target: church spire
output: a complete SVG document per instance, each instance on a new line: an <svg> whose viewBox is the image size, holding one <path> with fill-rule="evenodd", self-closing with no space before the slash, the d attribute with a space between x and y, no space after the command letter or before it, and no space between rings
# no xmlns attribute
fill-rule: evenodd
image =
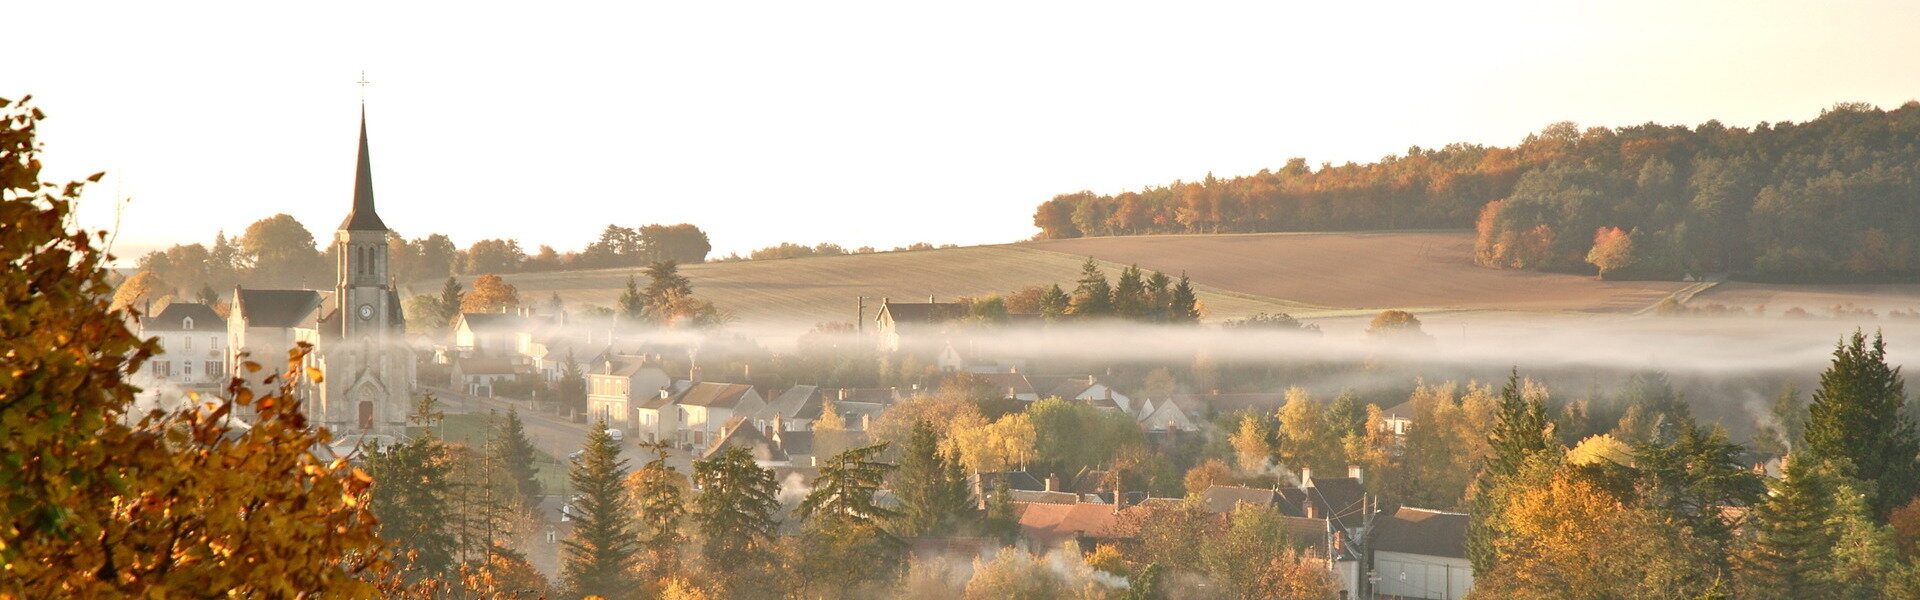
<svg viewBox="0 0 1920 600"><path fill-rule="evenodd" d="M382 231L388 229L376 212L371 174L365 110L363 106L360 128L357 171L352 209L340 226L340 230L355 231L369 230Z"/></svg>

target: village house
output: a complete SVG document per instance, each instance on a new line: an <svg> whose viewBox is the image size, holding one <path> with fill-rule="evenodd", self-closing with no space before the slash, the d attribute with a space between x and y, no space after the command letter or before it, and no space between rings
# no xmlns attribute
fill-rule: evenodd
<svg viewBox="0 0 1920 600"><path fill-rule="evenodd" d="M149 360L143 374L157 382L178 388L197 388L216 387L226 382L228 360L226 340L227 322L212 307L197 303L172 302L161 309L159 313L139 320L139 336L155 338L162 351Z"/></svg>
<svg viewBox="0 0 1920 600"><path fill-rule="evenodd" d="M1473 585L1474 574L1467 556L1466 541L1469 518L1466 514L1411 507L1403 507L1376 520L1368 546L1373 556L1373 569L1378 576L1377 593L1382 597L1417 599L1456 599L1465 597Z"/></svg>
<svg viewBox="0 0 1920 600"><path fill-rule="evenodd" d="M589 415L593 419L603 420L612 428L631 428L635 423L637 407L660 396L661 391L669 389L673 379L645 356L623 356L605 357L585 374Z"/></svg>
<svg viewBox="0 0 1920 600"><path fill-rule="evenodd" d="M676 402L693 384L687 380L674 380L654 396L640 400L633 410L635 437L642 442L671 441L678 443L681 412Z"/></svg>
<svg viewBox="0 0 1920 600"><path fill-rule="evenodd" d="M540 320L516 313L463 313L456 317L454 325L454 349L459 356L521 356L521 334L544 324L544 320Z"/></svg>
<svg viewBox="0 0 1920 600"><path fill-rule="evenodd" d="M1067 400L1086 401L1099 408L1116 409L1129 414L1136 414L1138 408L1128 396L1115 390L1109 383L1094 375L1079 375L1054 378L1029 378L1035 388L1049 390L1041 397L1055 397Z"/></svg>
<svg viewBox="0 0 1920 600"><path fill-rule="evenodd" d="M1204 421L1198 404L1175 397L1156 402L1150 399L1141 399L1138 411L1135 415L1141 427L1152 438L1163 438L1181 433L1191 433L1200 431L1200 423Z"/></svg>
<svg viewBox="0 0 1920 600"><path fill-rule="evenodd" d="M967 310L965 305L957 302L940 303L929 297L926 303L914 303L894 302L884 297L881 306L875 317L876 337L880 351L884 353L897 352L930 342L927 337L941 333L947 322L966 316Z"/></svg>
<svg viewBox="0 0 1920 600"><path fill-rule="evenodd" d="M707 382L697 382L690 387L675 400L674 404L678 409L677 444L693 448L705 448L721 431L722 426L736 416L758 415L765 411L766 405L760 394L750 385Z"/></svg>
<svg viewBox="0 0 1920 600"><path fill-rule="evenodd" d="M522 374L521 369L511 357L494 356L496 357L473 357L454 360L449 371L452 384L467 395L485 397L494 397L496 384L513 380Z"/></svg>

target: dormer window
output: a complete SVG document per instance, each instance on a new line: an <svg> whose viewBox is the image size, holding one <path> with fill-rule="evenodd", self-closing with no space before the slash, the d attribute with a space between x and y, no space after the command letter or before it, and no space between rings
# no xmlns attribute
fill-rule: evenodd
<svg viewBox="0 0 1920 600"><path fill-rule="evenodd" d="M188 330L193 330L193 319L190 317L186 317L182 319L182 328Z"/></svg>

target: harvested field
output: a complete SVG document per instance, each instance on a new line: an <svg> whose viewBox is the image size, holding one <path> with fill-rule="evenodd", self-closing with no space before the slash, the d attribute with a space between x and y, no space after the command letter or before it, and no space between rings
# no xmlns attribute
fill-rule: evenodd
<svg viewBox="0 0 1920 600"><path fill-rule="evenodd" d="M1883 317L1895 310L1912 312L1920 308L1920 284L1778 284L1727 282L1718 285L1695 296L1689 305L1696 308L1716 304L1752 311L1763 307L1767 316L1778 316L1794 308L1800 308L1815 316L1832 316L1833 307L1850 305L1854 308L1872 310Z"/></svg>
<svg viewBox="0 0 1920 600"><path fill-rule="evenodd" d="M884 297L902 301L924 302L930 295L947 302L957 297L1010 292L1024 286L1059 283L1070 292L1085 258L1013 246L979 246L936 250L687 265L680 271L690 279L696 294L735 314L742 326L806 327L821 322L853 320L858 296L867 296L868 319ZM638 269L607 269L599 270L511 274L503 277L518 288L524 301L542 303L555 291L570 305L614 306L630 274L646 282ZM1280 301L1229 292L1201 284L1199 297L1215 318L1232 318L1260 312L1299 312L1300 307ZM413 294L439 289L436 282L416 282ZM1121 264L1103 264L1110 277L1117 277Z"/></svg>
<svg viewBox="0 0 1920 600"><path fill-rule="evenodd" d="M1091 255L1108 262L1131 263L1172 273L1186 272L1197 281L1231 291L1321 307L1348 309L1437 309L1602 312L1630 312L1653 304L1687 284L1675 282L1608 282L1585 276L1481 268L1471 264L1472 232L1381 232L1107 237L1027 242L1018 246L1079 256Z"/></svg>

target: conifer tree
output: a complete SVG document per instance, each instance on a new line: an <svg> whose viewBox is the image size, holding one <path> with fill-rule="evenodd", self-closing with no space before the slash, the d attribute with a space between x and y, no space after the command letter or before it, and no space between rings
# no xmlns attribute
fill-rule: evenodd
<svg viewBox="0 0 1920 600"><path fill-rule="evenodd" d="M579 595L597 595L610 598L624 596L634 583L627 574L635 559L637 542L632 520L634 511L621 484L626 476L626 461L619 457L620 448L607 431L603 420L591 427L583 448L584 454L571 463L570 480L578 499L571 504L575 527L564 544L565 560L562 569L566 588Z"/></svg>
<svg viewBox="0 0 1920 600"><path fill-rule="evenodd" d="M1489 457L1474 484L1471 515L1468 531L1468 554L1476 573L1492 573L1499 560L1496 542L1499 505L1497 489L1519 473L1528 461L1548 450L1553 442L1549 421L1541 398L1524 393L1522 383L1515 368L1502 389L1496 409L1496 421L1489 435Z"/></svg>
<svg viewBox="0 0 1920 600"><path fill-rule="evenodd" d="M1833 566L1828 556L1836 541L1827 524L1832 511L1830 504L1832 492L1828 477L1814 461L1797 458L1788 462L1782 478L1770 482L1771 494L1753 508L1752 528L1755 539L1746 559L1749 567L1746 571L1748 587L1756 597L1803 598L1831 597L1832 588L1826 576Z"/></svg>
<svg viewBox="0 0 1920 600"><path fill-rule="evenodd" d="M810 527L825 528L849 526L876 527L881 520L894 518L899 513L876 504L876 497L887 475L896 466L878 461L878 456L886 449L886 442L845 450L821 463L820 472L814 481L813 488L795 510L795 514Z"/></svg>
<svg viewBox="0 0 1920 600"><path fill-rule="evenodd" d="M687 513L685 494L686 482L683 475L666 463L670 444L665 440L641 445L653 451L655 458L635 473L630 484L630 490L638 505L638 529L640 549L644 555L643 568L653 581L677 572L679 565L679 549L686 539L681 529Z"/></svg>
<svg viewBox="0 0 1920 600"><path fill-rule="evenodd" d="M429 434L386 448L368 448L367 472L376 480L371 493L371 510L378 520L380 536L396 545L394 556L417 576L443 573L453 565L456 540L444 515L452 494L451 462L446 459L447 449L437 437Z"/></svg>
<svg viewBox="0 0 1920 600"><path fill-rule="evenodd" d="M1809 458L1829 463L1839 475L1875 482L1868 504L1876 520L1883 521L1893 509L1914 497L1920 489L1920 463L1915 462L1920 449L1914 423L1904 414L1904 383L1899 369L1886 364L1884 338L1877 332L1870 344L1859 330L1837 345L1831 367L1822 374L1820 388L1813 396L1806 427L1806 452L1795 459Z"/></svg>
<svg viewBox="0 0 1920 600"><path fill-rule="evenodd" d="M1049 322L1060 320L1067 314L1070 306L1071 299L1058 284L1054 284L1044 293L1040 301L1040 312L1042 317Z"/></svg>
<svg viewBox="0 0 1920 600"><path fill-rule="evenodd" d="M926 421L916 421L897 474L893 488L901 504L899 518L895 520L897 533L908 536L940 536L952 534L971 508L964 467L940 451L940 439L932 424Z"/></svg>
<svg viewBox="0 0 1920 600"><path fill-rule="evenodd" d="M729 565L738 570L750 571L755 566L765 566L772 557L779 487L771 471L758 467L746 448L732 447L714 457L694 463L694 477L701 492L695 497L692 518L701 537L702 555L708 564Z"/></svg>
<svg viewBox="0 0 1920 600"><path fill-rule="evenodd" d="M510 405L506 415L489 444L488 451L494 464L501 468L510 486L517 494L517 504L522 511L529 511L536 509L543 494L542 483L536 478L535 449L525 432L523 423L517 414L517 409Z"/></svg>
<svg viewBox="0 0 1920 600"><path fill-rule="evenodd" d="M455 277L449 275L440 294L438 301L439 314L435 315L435 319L441 322L432 324L436 330L441 330L450 325L460 315L462 306L465 300L465 294L461 286Z"/></svg>
<svg viewBox="0 0 1920 600"><path fill-rule="evenodd" d="M1150 322L1164 322L1168 320L1169 311L1172 299L1172 279L1164 273L1155 271L1147 278L1145 283L1148 312L1147 317Z"/></svg>
<svg viewBox="0 0 1920 600"><path fill-rule="evenodd" d="M673 259L650 263L644 270L650 281L643 294L647 307L655 307L665 305L675 296L691 296L693 291L689 280L678 273L678 265Z"/></svg>
<svg viewBox="0 0 1920 600"><path fill-rule="evenodd" d="M1112 288L1105 275L1099 268L1093 258L1089 257L1083 265L1083 273L1077 284L1068 312L1076 318L1081 319L1101 318L1113 315Z"/></svg>
<svg viewBox="0 0 1920 600"><path fill-rule="evenodd" d="M1133 320L1145 320L1149 314L1148 296L1142 271L1134 264L1123 270L1112 293L1114 314L1122 318Z"/></svg>
<svg viewBox="0 0 1920 600"><path fill-rule="evenodd" d="M630 275L626 284L625 289L617 301L617 315L624 323L634 323L641 322L646 319L648 303L646 299L641 293L636 278Z"/></svg>
<svg viewBox="0 0 1920 600"><path fill-rule="evenodd" d="M1178 283L1174 288L1171 294L1167 321L1171 323L1196 323L1199 319L1198 301L1188 276L1183 273Z"/></svg>

